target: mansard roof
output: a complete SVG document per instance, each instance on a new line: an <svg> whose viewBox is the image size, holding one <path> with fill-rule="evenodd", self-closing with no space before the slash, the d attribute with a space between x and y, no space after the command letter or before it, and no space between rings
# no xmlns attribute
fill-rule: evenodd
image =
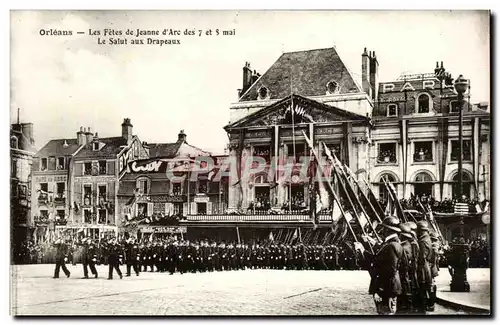
<svg viewBox="0 0 500 325"><path fill-rule="evenodd" d="M352 77L352 76L334 48L327 48L302 51L290 52L282 54L274 64L257 80L243 93L239 100L241 102L257 100L259 88L264 87L268 88L270 99L280 99L290 95L290 92L299 93L305 96L321 96L326 94L327 84L331 81L335 81L339 88L339 93L352 93L361 92L361 90Z"/></svg>

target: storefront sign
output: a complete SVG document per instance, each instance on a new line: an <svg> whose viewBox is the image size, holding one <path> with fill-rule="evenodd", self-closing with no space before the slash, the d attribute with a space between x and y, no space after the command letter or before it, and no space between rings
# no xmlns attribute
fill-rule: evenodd
<svg viewBox="0 0 500 325"><path fill-rule="evenodd" d="M197 195L196 197L195 195L194 202L199 203L205 203L209 202L209 197L205 195Z"/></svg>
<svg viewBox="0 0 500 325"><path fill-rule="evenodd" d="M133 156L133 150L128 149L120 156L119 161L119 167L120 173L126 168L129 162Z"/></svg>
<svg viewBox="0 0 500 325"><path fill-rule="evenodd" d="M139 228L142 233L186 233L187 231L187 227L172 227L152 226L144 226Z"/></svg>
<svg viewBox="0 0 500 325"><path fill-rule="evenodd" d="M166 197L166 202L169 203L180 203L185 202L187 201L187 197L184 195L180 195L176 196L170 196Z"/></svg>

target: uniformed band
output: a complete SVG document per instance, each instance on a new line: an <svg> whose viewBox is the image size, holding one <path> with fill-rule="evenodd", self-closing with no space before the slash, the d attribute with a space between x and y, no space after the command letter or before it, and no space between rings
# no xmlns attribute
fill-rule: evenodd
<svg viewBox="0 0 500 325"><path fill-rule="evenodd" d="M95 265L104 262L109 268L108 279L113 279L114 271L122 279L121 265L126 265L126 276L131 276L133 272L137 276L142 272L188 273L256 269L315 270L367 269L371 277L369 292L373 297L378 313L387 315L396 314L424 314L428 311L433 311L436 300L436 286L434 280L439 271L438 260L442 251L438 238L434 232L430 232L427 221L411 222L400 224L396 217L387 217L381 224L382 241L375 241L372 237L364 236L364 243L355 242L353 246L345 243L339 247L332 245L281 244L272 242L252 245L227 243L178 241L172 239L141 242L134 238L118 242L115 238L101 244L89 239L82 239L78 244L84 247L82 261L85 280L89 278L88 268L94 277L98 277ZM55 242L57 250L54 278L59 278L60 267L69 278L70 274L65 265L70 253L67 244L60 239ZM373 248L373 254L364 246Z"/></svg>

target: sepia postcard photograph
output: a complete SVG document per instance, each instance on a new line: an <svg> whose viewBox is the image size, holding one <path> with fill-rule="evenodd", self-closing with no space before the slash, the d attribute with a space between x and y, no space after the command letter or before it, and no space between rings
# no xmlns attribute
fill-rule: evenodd
<svg viewBox="0 0 500 325"><path fill-rule="evenodd" d="M492 158L490 10L376 10L10 10L10 316L300 316L427 316L492 316L492 234Z"/></svg>

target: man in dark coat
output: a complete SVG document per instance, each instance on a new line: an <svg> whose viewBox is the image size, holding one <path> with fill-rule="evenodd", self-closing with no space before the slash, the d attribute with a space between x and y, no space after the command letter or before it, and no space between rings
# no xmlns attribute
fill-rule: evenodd
<svg viewBox="0 0 500 325"><path fill-rule="evenodd" d="M403 253L399 271L402 287L402 293L398 298L397 312L400 314L412 314L414 310L413 306L414 288L417 282L416 273L416 257L414 254L414 250L412 246L412 242L414 238L409 223L405 223L400 226L401 230L400 236Z"/></svg>
<svg viewBox="0 0 500 325"><path fill-rule="evenodd" d="M68 260L68 248L67 244L64 243L62 239L58 238L54 243L54 247L55 246L57 250L56 253L56 264L53 278L59 278L60 267L63 271L68 278L70 277L70 272L67 268L65 264Z"/></svg>
<svg viewBox="0 0 500 325"><path fill-rule="evenodd" d="M136 272L136 276L139 276L140 270L139 261L140 263L140 254L138 245L133 239L129 239L126 243L126 252L125 256L126 264L127 271L126 276L131 276L131 270L133 267L135 274Z"/></svg>
<svg viewBox="0 0 500 325"><path fill-rule="evenodd" d="M437 287L435 283L435 279L439 274L439 251L440 249L438 236L434 232L430 232L431 244L431 248L432 248L429 261L430 265L432 281L429 297L429 302L426 308L427 311L434 311L437 298L436 294L437 292Z"/></svg>
<svg viewBox="0 0 500 325"><path fill-rule="evenodd" d="M381 224L382 228L382 233L384 240L375 257L373 273L370 284L369 293L373 295L378 314L387 315L392 315L396 313L397 309L397 298L402 292L401 282L399 272L399 266L403 252L398 235L401 231L399 227L399 220L394 217L386 217Z"/></svg>
<svg viewBox="0 0 500 325"><path fill-rule="evenodd" d="M88 279L88 269L89 267L92 274L93 274L95 278L98 278L98 274L96 268L95 269L95 264L97 260L97 249L93 243L91 238L88 238L83 241L82 242L83 245L82 260L84 275L83 279Z"/></svg>
<svg viewBox="0 0 500 325"><path fill-rule="evenodd" d="M111 239L108 243L108 263L109 267L108 280L112 280L113 278L113 269L115 269L117 273L120 277L121 280L122 278L122 274L119 267L120 263L120 257L121 259L123 253L121 248L116 241L116 240Z"/></svg>
<svg viewBox="0 0 500 325"><path fill-rule="evenodd" d="M429 303L430 294L432 285L432 277L430 265L430 262L432 250L432 245L429 233L428 223L425 221L419 221L417 224L417 233L419 248L419 255L417 263L417 277L420 290L418 309L419 313L425 313L426 310Z"/></svg>

